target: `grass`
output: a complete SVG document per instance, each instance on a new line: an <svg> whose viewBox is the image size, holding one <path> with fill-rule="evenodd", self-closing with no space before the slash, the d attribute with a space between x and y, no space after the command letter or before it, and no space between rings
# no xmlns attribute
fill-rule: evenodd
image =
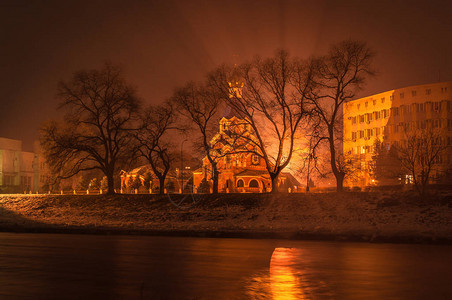
<svg viewBox="0 0 452 300"><path fill-rule="evenodd" d="M40 231L106 233L161 234L221 236L266 237L344 239L349 240L405 242L444 242L449 243L452 239L452 202L450 194L446 193L425 199L421 199L413 192L350 192L346 193L304 194L235 194L201 195L197 204L188 209L182 209L172 205L166 196L152 195L0 195L0 229L7 231Z"/></svg>

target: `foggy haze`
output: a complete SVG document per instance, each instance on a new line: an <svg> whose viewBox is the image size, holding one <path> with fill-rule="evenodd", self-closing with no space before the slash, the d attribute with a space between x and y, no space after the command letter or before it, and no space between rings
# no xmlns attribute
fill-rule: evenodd
<svg viewBox="0 0 452 300"><path fill-rule="evenodd" d="M0 117L0 136L23 140L26 148L31 148L32 141L38 138L38 129L43 121L57 116L55 94L58 81L69 79L74 71L86 68L98 68L107 60L124 67L127 80L134 85L145 103L159 103L169 96L174 88L190 80L198 80L208 71L222 63L239 62L250 59L255 55L269 56L278 48L285 48L294 56L306 57L310 55L324 53L330 44L348 38L367 41L376 54L375 66L379 73L360 94L361 96L411 85L452 80L452 63L448 55L452 49L450 38L452 27L449 1L424 1L410 7L411 1L318 1L314 4L310 1L145 1L11 1L0 1L0 34L1 38L0 57L1 70L0 77L1 102Z"/></svg>

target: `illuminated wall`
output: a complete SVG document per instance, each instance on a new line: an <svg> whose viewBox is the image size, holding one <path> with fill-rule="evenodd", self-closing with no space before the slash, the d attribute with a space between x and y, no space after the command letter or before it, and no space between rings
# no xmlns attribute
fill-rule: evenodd
<svg viewBox="0 0 452 300"><path fill-rule="evenodd" d="M256 139L251 133L250 126L245 123L242 119L233 116L229 118L223 117L219 123L219 132L211 139L211 145L214 150L211 154L216 158L219 175L218 186L219 184L219 192L246 192L259 193L269 191L272 183L266 167L265 161L259 156L249 152L243 153L244 149L240 147L242 153L238 153L230 144L234 144L234 135L241 137L245 136L249 139ZM207 157L203 157L203 167L193 172L194 183L195 191L200 185L201 181L205 178L210 182L212 179L212 167ZM296 179L288 172L281 172L278 178L278 188L287 192L289 187L294 192L299 190L300 185ZM230 133L235 131L235 135Z"/></svg>
<svg viewBox="0 0 452 300"><path fill-rule="evenodd" d="M0 186L18 187L20 192L28 191L35 192L45 183L46 178L42 171L44 167L43 161L39 159L39 155L33 152L22 151L22 142L18 140L4 138L0 138Z"/></svg>
<svg viewBox="0 0 452 300"><path fill-rule="evenodd" d="M452 120L452 82L438 83L414 86L392 90L347 102L344 106L344 127L343 144L344 154L353 161L355 178L348 179L348 186L366 186L379 183L371 176L369 168L374 150L374 146L377 139L388 147L399 144L408 132L426 128L433 128L441 130L443 137L443 142L451 146ZM441 160L444 166L449 165L452 161L450 148Z"/></svg>

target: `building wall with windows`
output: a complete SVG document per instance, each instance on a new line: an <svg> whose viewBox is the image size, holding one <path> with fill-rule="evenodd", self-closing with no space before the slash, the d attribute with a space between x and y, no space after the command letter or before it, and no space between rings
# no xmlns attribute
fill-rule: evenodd
<svg viewBox="0 0 452 300"><path fill-rule="evenodd" d="M344 127L343 144L344 155L353 162L354 178L348 180L348 184L352 186L365 186L377 184L370 171L375 144L377 140L389 148L402 142L409 132L430 128L441 131L442 142L450 146L452 135L452 82L437 83L413 86L389 91L346 102L344 106L344 118L343 123ZM440 168L445 171L452 161L450 147L439 160Z"/></svg>
<svg viewBox="0 0 452 300"><path fill-rule="evenodd" d="M34 152L22 151L22 141L0 137L0 186L3 192L37 192L46 182L48 172L45 163L40 155Z"/></svg>

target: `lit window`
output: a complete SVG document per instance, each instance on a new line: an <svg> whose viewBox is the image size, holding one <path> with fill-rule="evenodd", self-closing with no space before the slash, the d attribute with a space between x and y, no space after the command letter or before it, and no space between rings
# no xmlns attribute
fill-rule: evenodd
<svg viewBox="0 0 452 300"><path fill-rule="evenodd" d="M257 165L260 163L260 157L257 155L252 155L252 164Z"/></svg>

